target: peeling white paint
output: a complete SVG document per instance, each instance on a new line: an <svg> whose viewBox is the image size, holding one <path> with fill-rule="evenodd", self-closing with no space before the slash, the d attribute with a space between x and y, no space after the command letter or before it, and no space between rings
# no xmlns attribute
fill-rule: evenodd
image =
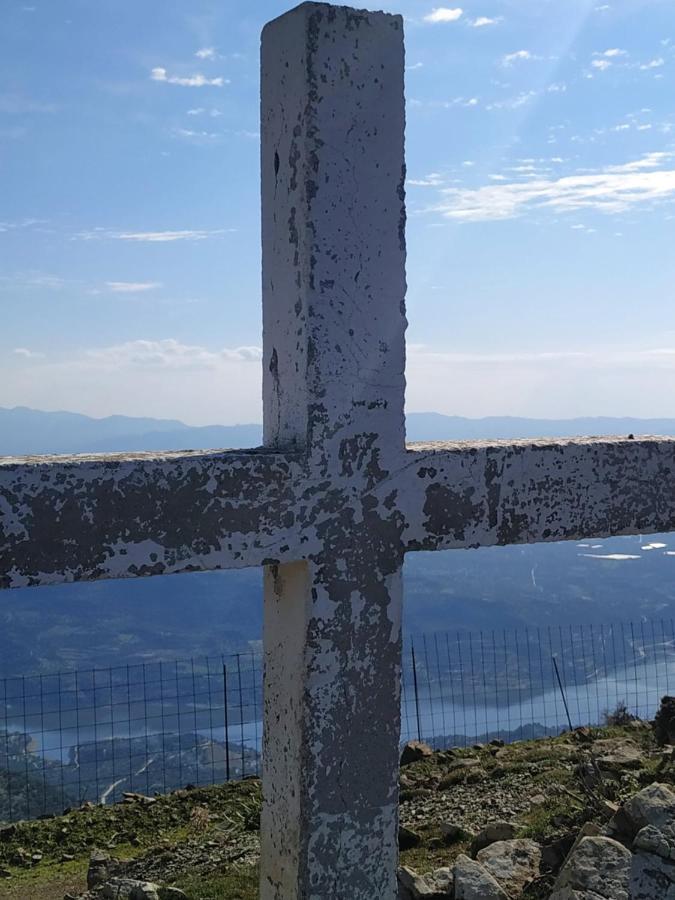
<svg viewBox="0 0 675 900"><path fill-rule="evenodd" d="M398 738L400 702L401 566L405 552L673 530L675 526L675 440L659 438L492 442L404 445L405 288L402 18L306 2L265 27L262 58L262 148L265 449L0 460L0 588L256 565L265 565L265 706L261 900L393 900L396 895Z"/></svg>

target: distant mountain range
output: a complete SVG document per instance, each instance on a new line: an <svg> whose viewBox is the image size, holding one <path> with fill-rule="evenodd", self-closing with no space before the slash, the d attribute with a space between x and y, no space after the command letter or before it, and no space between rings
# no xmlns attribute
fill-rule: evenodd
<svg viewBox="0 0 675 900"><path fill-rule="evenodd" d="M641 540L639 536L597 541L409 554L405 566L405 624L407 634L460 628L492 632L496 629L560 627L582 622L606 626L609 622L669 618L675 610L675 539L674 535ZM132 580L97 582L0 592L0 676L166 659L192 654L216 654L241 648L260 638L262 623L262 584L259 570L249 569ZM99 420L71 413L0 408L0 455L235 447L256 446L261 440L261 425L190 427L179 421L115 416ZM407 418L409 440L439 440L604 434L655 433L675 435L675 420L593 419L545 420L501 417L474 419L411 412Z"/></svg>
<svg viewBox="0 0 675 900"><path fill-rule="evenodd" d="M237 448L259 446L262 438L262 425L256 424L189 426L177 420L115 416L98 419L71 412L46 412L22 407L0 408L0 456L38 454L86 453L147 450L151 451L211 448ZM409 441L496 439L621 434L646 434L675 435L675 419L648 419L603 417L564 419L537 419L513 417L489 417L476 419L432 413L408 413L407 418L407 437Z"/></svg>

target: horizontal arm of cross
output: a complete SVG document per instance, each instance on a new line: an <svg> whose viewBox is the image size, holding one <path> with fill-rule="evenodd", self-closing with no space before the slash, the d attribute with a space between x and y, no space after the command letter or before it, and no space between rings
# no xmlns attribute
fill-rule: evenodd
<svg viewBox="0 0 675 900"><path fill-rule="evenodd" d="M300 469L299 456L266 451L245 450L51 457L0 458L0 587L10 587L259 565L292 549L282 543L284 534L292 538L292 513Z"/></svg>
<svg viewBox="0 0 675 900"><path fill-rule="evenodd" d="M96 456L0 458L0 587L8 587L252 566L304 558L316 548L316 525L340 504L353 506L356 517L364 497L377 498L381 518L398 518L402 551L447 549L675 530L675 440L666 438L539 440L535 441L411 444L394 470L382 473L376 484L355 472L329 483L309 483L301 454L261 450Z"/></svg>
<svg viewBox="0 0 675 900"><path fill-rule="evenodd" d="M403 507L406 523L404 538L406 549L434 550L551 541L625 534L664 532L675 529L675 439L661 437L607 438L562 439L415 444L409 446L408 491Z"/></svg>

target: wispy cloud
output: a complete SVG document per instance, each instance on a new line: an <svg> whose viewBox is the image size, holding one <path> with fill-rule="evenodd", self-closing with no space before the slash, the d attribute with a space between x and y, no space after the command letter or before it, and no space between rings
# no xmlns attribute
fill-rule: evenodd
<svg viewBox="0 0 675 900"><path fill-rule="evenodd" d="M434 24L454 22L460 19L463 14L463 8L456 8L438 7L440 8L435 8L428 14L424 16L424 21L430 23Z"/></svg>
<svg viewBox="0 0 675 900"><path fill-rule="evenodd" d="M101 240L108 239L135 242L161 243L181 241L192 241L203 240L227 233L236 232L235 228L223 229L199 230L156 231L140 232L131 232L127 231L117 232L101 228L97 228L77 233L73 238L81 240Z"/></svg>
<svg viewBox="0 0 675 900"><path fill-rule="evenodd" d="M656 58L648 62L639 66L640 70L647 70L659 68L665 65L665 60L661 57Z"/></svg>
<svg viewBox="0 0 675 900"><path fill-rule="evenodd" d="M216 350L211 350L202 346L185 344L175 339L171 338L162 340L137 340L107 347L86 350L86 359L105 365L147 368L177 369L192 368L213 368L223 361L238 362L259 362L262 357L262 349L255 346L246 346Z"/></svg>
<svg viewBox="0 0 675 900"><path fill-rule="evenodd" d="M151 291L159 288L162 286L160 282L135 282L113 281L108 281L106 284L107 289L114 293L137 293Z"/></svg>
<svg viewBox="0 0 675 900"><path fill-rule="evenodd" d="M200 73L187 76L168 75L166 68L160 67L156 67L151 70L150 78L154 81L168 83L188 87L202 87L209 86L220 87L230 83L229 80L222 77L209 78Z"/></svg>
<svg viewBox="0 0 675 900"><path fill-rule="evenodd" d="M21 115L35 113L56 113L59 108L57 104L40 102L15 93L5 93L0 96L0 113L4 113L12 115Z"/></svg>
<svg viewBox="0 0 675 900"><path fill-rule="evenodd" d="M530 51L522 49L505 55L501 58L501 65L504 67L510 67L519 62L534 60L541 58L531 53Z"/></svg>
<svg viewBox="0 0 675 900"><path fill-rule="evenodd" d="M408 355L413 359L434 360L451 364L467 364L479 366L507 366L513 364L537 366L544 364L567 364L601 368L645 366L675 370L675 347L615 348L604 346L586 350L568 349L549 351L480 352L447 352L436 350L424 344L410 344L407 349Z"/></svg>
<svg viewBox="0 0 675 900"><path fill-rule="evenodd" d="M472 27L476 28L489 26L498 24L504 19L500 16L496 17L479 16L470 23Z"/></svg>
<svg viewBox="0 0 675 900"><path fill-rule="evenodd" d="M514 96L506 98L502 100L497 100L487 104L485 108L489 111L503 109L517 109L527 104L537 96L539 92L534 90L523 91Z"/></svg>
<svg viewBox="0 0 675 900"><path fill-rule="evenodd" d="M406 184L413 186L430 186L435 187L440 186L443 182L442 176L438 173L433 172L423 178L415 179L411 178L406 180Z"/></svg>
<svg viewBox="0 0 675 900"><path fill-rule="evenodd" d="M16 230L25 229L32 229L47 224L48 220L33 218L25 218L18 221L0 221L0 233Z"/></svg>
<svg viewBox="0 0 675 900"><path fill-rule="evenodd" d="M198 107L187 110L187 115L196 116L207 115L212 118L217 118L223 115L223 114L219 109L215 108L207 109L202 107Z"/></svg>
<svg viewBox="0 0 675 900"><path fill-rule="evenodd" d="M589 209L608 214L616 214L651 203L675 200L675 169L665 167L671 160L671 154L651 153L629 163L606 167L596 172L571 175L553 179L538 176L528 180L485 185L476 189L446 188L441 191L442 202L432 209L449 219L466 222L511 219L536 210L548 210L560 213Z"/></svg>
<svg viewBox="0 0 675 900"><path fill-rule="evenodd" d="M216 57L216 52L215 48L211 47L204 47L196 51L195 56L200 59L205 60L214 60Z"/></svg>
<svg viewBox="0 0 675 900"><path fill-rule="evenodd" d="M46 355L40 352L33 351L27 348L20 347L13 350L13 354L18 357L28 360L44 359Z"/></svg>
<svg viewBox="0 0 675 900"><path fill-rule="evenodd" d="M23 272L11 275L0 275L0 287L6 287L10 289L21 288L39 288L53 290L60 290L66 285L66 281L62 278L54 275L37 272Z"/></svg>

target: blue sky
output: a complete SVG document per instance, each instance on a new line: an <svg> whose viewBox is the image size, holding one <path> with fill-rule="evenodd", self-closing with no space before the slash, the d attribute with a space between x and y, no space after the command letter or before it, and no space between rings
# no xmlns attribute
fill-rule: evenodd
<svg viewBox="0 0 675 900"><path fill-rule="evenodd" d="M500 414L546 416L675 414L675 7L672 0L479 0L443 7L415 0L385 6L406 16L408 208L408 408L476 416ZM0 405L177 417L191 423L260 421L260 337L258 129L258 50L261 25L287 8L282 2L224 0L2 0L0 27Z"/></svg>

